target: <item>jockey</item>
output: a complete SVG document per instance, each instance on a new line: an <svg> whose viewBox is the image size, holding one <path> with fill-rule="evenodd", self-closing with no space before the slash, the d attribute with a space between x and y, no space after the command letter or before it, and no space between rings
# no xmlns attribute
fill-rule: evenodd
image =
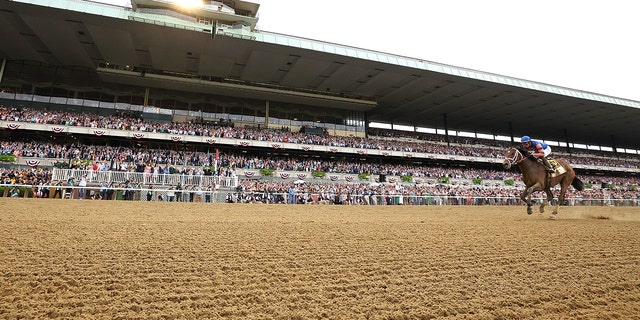
<svg viewBox="0 0 640 320"><path fill-rule="evenodd" d="M545 169L549 172L554 172L553 168L548 161L546 157L552 152L550 146L543 142L533 140L528 136L522 136L521 140L523 147L528 151L530 151L533 156L538 159L538 161L544 163Z"/></svg>

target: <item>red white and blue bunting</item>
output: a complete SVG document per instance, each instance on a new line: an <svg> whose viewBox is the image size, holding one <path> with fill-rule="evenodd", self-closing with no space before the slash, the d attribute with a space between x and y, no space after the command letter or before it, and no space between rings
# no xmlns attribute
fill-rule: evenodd
<svg viewBox="0 0 640 320"><path fill-rule="evenodd" d="M241 146L246 147L250 146L250 142L246 141L240 141L239 144Z"/></svg>
<svg viewBox="0 0 640 320"><path fill-rule="evenodd" d="M20 124L12 123L8 123L7 126L10 130L15 130L19 128L20 126Z"/></svg>
<svg viewBox="0 0 640 320"><path fill-rule="evenodd" d="M290 174L285 172L281 172L280 175L281 178L284 179L288 179L290 176Z"/></svg>
<svg viewBox="0 0 640 320"><path fill-rule="evenodd" d="M354 177L352 176L345 176L345 180L348 182L352 182L354 179Z"/></svg>
<svg viewBox="0 0 640 320"><path fill-rule="evenodd" d="M304 151L310 151L311 149L311 147L307 146L303 146L300 148Z"/></svg>
<svg viewBox="0 0 640 320"><path fill-rule="evenodd" d="M133 133L133 137L137 139L141 139L145 137L144 133Z"/></svg>
<svg viewBox="0 0 640 320"><path fill-rule="evenodd" d="M329 148L329 151L333 153L335 153L339 150L336 148Z"/></svg>
<svg viewBox="0 0 640 320"><path fill-rule="evenodd" d="M282 145L275 143L271 144L271 146L275 149L281 149L282 147Z"/></svg>
<svg viewBox="0 0 640 320"><path fill-rule="evenodd" d="M303 180L305 179L307 175L304 173L298 173L297 175L298 179Z"/></svg>
<svg viewBox="0 0 640 320"><path fill-rule="evenodd" d="M182 137L178 136L171 136L171 140L175 142L181 141L182 139Z"/></svg>
<svg viewBox="0 0 640 320"><path fill-rule="evenodd" d="M336 181L340 178L336 175L330 175L329 177L331 181Z"/></svg>
<svg viewBox="0 0 640 320"><path fill-rule="evenodd" d="M37 167L40 163L40 161L38 160L33 159L29 159L25 161L28 166L33 167Z"/></svg>
<svg viewBox="0 0 640 320"><path fill-rule="evenodd" d="M357 154L361 155L365 155L368 153L364 150L357 150L357 152L356 150Z"/></svg>
<svg viewBox="0 0 640 320"><path fill-rule="evenodd" d="M255 174L257 172L251 171L244 171L244 173L245 177L250 178L252 178Z"/></svg>
<svg viewBox="0 0 640 320"><path fill-rule="evenodd" d="M65 128L63 127L53 127L52 126L51 131L55 133L60 133L64 132Z"/></svg>
<svg viewBox="0 0 640 320"><path fill-rule="evenodd" d="M215 139L209 138L207 138L206 141L208 144L213 144L215 143Z"/></svg>
<svg viewBox="0 0 640 320"><path fill-rule="evenodd" d="M93 131L96 136L101 136L105 134L107 132L104 130L95 130Z"/></svg>

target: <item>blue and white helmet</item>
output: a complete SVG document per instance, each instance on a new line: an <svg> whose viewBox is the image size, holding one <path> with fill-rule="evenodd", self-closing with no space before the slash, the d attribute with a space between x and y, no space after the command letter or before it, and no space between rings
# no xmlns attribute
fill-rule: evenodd
<svg viewBox="0 0 640 320"><path fill-rule="evenodd" d="M525 135L526 136L522 136L521 141L523 143L530 142L531 140L531 138L530 137Z"/></svg>

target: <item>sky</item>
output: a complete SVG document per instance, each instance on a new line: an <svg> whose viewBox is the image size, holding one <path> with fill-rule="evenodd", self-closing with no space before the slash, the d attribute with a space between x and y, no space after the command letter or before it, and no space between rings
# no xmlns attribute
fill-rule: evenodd
<svg viewBox="0 0 640 320"><path fill-rule="evenodd" d="M516 0L411 0L398 1L358 0L252 0L260 4L258 29L404 56L481 71L632 100L640 101L640 0L538 0L534 1ZM128 4L129 0L98 0L119 4Z"/></svg>

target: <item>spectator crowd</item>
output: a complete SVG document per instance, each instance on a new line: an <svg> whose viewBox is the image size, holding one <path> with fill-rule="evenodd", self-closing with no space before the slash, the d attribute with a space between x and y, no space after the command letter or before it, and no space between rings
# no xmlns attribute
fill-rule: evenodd
<svg viewBox="0 0 640 320"><path fill-rule="evenodd" d="M237 169L253 170L269 168L278 171L322 171L328 173L365 174L378 174L427 178L447 177L460 180L479 178L485 180L518 180L520 175L513 171L435 166L413 165L391 160L382 162L341 160L337 161L291 155L286 156L274 156L264 153L232 152L220 153L217 158L208 152L87 145L79 143L61 144L49 141L11 140L0 140L0 153L23 157L50 158L69 164L71 168L98 171L125 171L161 174L181 173L192 175L234 175ZM71 126L167 133L318 145L454 155L501 158L504 149L512 144L498 141L451 137L446 144L440 135L422 134L372 128L369 138L306 134L285 129L266 129L225 127L187 122L146 122L139 118L124 115L104 116L63 112L0 107L0 120ZM489 186L426 184L379 184L374 187L370 184L312 183L292 186L290 182L282 181L276 182L263 179L245 179L240 181L239 193L257 195L263 201L279 202L268 195L296 193L308 197L294 202L308 202L314 194L313 202L328 201L335 203L368 202L373 196L400 194L404 196L445 195L463 196L474 199L478 197L512 198L520 195L518 189L501 186ZM594 185L606 184L618 186L613 191L608 188L593 188L582 191L581 196L592 197L637 198L637 192L631 187L639 185L638 178L592 176L580 178ZM602 152L594 152L570 155L561 147L557 152L570 162L601 167L639 168L640 164L638 157ZM0 169L2 184L21 184L40 185L51 184L51 170L46 168L32 168L20 170ZM229 201L236 202L244 199L230 195ZM279 201L290 202L288 197Z"/></svg>

